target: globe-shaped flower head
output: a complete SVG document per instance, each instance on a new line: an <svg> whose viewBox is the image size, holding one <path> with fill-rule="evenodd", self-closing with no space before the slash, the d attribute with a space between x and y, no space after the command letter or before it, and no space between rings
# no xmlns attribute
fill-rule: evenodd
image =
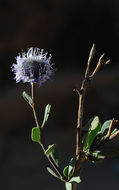
<svg viewBox="0 0 119 190"><path fill-rule="evenodd" d="M16 60L17 64L13 64L12 67L12 71L13 71L15 75L15 79L17 83L21 81L24 83L27 82L34 83L38 83L40 87L46 80L51 79L51 77L54 73L51 61L51 56L50 54L48 58L47 55L49 53L43 53L44 50L42 48L41 50L38 48L29 48L27 53L25 54L23 51L21 55L19 54L16 58Z"/></svg>

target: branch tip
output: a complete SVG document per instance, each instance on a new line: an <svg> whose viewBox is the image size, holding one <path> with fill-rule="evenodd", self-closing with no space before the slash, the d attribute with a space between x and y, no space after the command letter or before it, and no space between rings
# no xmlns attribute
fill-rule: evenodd
<svg viewBox="0 0 119 190"><path fill-rule="evenodd" d="M89 65L93 58L96 50L95 44L93 44L89 54L88 65Z"/></svg>

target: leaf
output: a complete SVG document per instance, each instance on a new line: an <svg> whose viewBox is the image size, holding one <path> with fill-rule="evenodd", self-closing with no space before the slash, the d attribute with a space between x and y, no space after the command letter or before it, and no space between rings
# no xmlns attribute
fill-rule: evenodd
<svg viewBox="0 0 119 190"><path fill-rule="evenodd" d="M109 120L105 121L101 128L101 131L100 131L103 136L106 135L107 132L110 126L112 120Z"/></svg>
<svg viewBox="0 0 119 190"><path fill-rule="evenodd" d="M68 182L66 182L65 185L66 190L72 190L72 184Z"/></svg>
<svg viewBox="0 0 119 190"><path fill-rule="evenodd" d="M41 126L42 129L46 123L48 119L51 107L50 103L49 105L48 103L47 106L46 105L45 110L43 122Z"/></svg>
<svg viewBox="0 0 119 190"><path fill-rule="evenodd" d="M55 146L51 153L50 154L50 155L54 161L57 166L59 165L59 153L57 147L58 146Z"/></svg>
<svg viewBox="0 0 119 190"><path fill-rule="evenodd" d="M97 151L99 150L92 152L92 162L94 163L102 161L105 157L106 156L102 155L101 151Z"/></svg>
<svg viewBox="0 0 119 190"><path fill-rule="evenodd" d="M41 144L40 131L38 127L34 127L33 129L32 127L32 134L31 135L32 141L37 142L40 144Z"/></svg>
<svg viewBox="0 0 119 190"><path fill-rule="evenodd" d="M80 176L75 176L77 177L72 177L69 182L72 183L81 183L81 181Z"/></svg>
<svg viewBox="0 0 119 190"><path fill-rule="evenodd" d="M56 145L54 144L51 145L50 144L45 152L46 155L50 155L50 154L54 149Z"/></svg>
<svg viewBox="0 0 119 190"><path fill-rule="evenodd" d="M118 129L116 128L112 131L111 135L112 135L118 131Z"/></svg>
<svg viewBox="0 0 119 190"><path fill-rule="evenodd" d="M57 178L58 178L60 177L56 175L55 172L48 167L47 168L48 172L52 175Z"/></svg>
<svg viewBox="0 0 119 190"><path fill-rule="evenodd" d="M90 129L91 131L96 129L99 123L99 117L97 116L95 117L94 117L93 121L91 123L91 128Z"/></svg>
<svg viewBox="0 0 119 190"><path fill-rule="evenodd" d="M90 130L87 136L86 141L84 147L85 150L89 150L91 146L91 145L96 137L96 136L101 129L101 124L96 122L95 123L92 128L94 129L92 130ZM96 125L97 125L97 126L96 127Z"/></svg>
<svg viewBox="0 0 119 190"><path fill-rule="evenodd" d="M96 117L98 116L94 116L94 117L90 119L86 125L84 126L82 130L85 131L87 131L88 132L91 126L91 124L95 117Z"/></svg>
<svg viewBox="0 0 119 190"><path fill-rule="evenodd" d="M63 171L64 176L68 178L68 168L70 167L66 166Z"/></svg>
<svg viewBox="0 0 119 190"><path fill-rule="evenodd" d="M88 160L93 163L98 163L102 161L103 159L104 161L105 156L101 153L103 152L98 151L94 151L96 152L90 153L88 155Z"/></svg>
<svg viewBox="0 0 119 190"><path fill-rule="evenodd" d="M74 157L72 158L71 158L68 169L68 176L70 177L74 174L72 173L76 163L76 158Z"/></svg>
<svg viewBox="0 0 119 190"><path fill-rule="evenodd" d="M29 95L24 91L22 94L22 95L26 102L28 102L28 103L32 108L33 104L33 101L30 95Z"/></svg>

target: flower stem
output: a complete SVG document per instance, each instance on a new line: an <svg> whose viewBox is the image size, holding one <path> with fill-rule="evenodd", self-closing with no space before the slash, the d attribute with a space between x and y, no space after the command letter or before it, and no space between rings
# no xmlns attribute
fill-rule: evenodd
<svg viewBox="0 0 119 190"><path fill-rule="evenodd" d="M55 163L51 156L45 154L46 149L44 143L42 132L42 130L41 126L40 126L38 121L36 112L35 107L35 85L33 82L31 85L31 92L33 103L32 109L33 111L34 117L36 124L36 125L40 130L41 140L41 144L40 144L43 151L48 160L51 164L52 166L55 170L59 176L62 181L66 182L68 180L66 178L62 173Z"/></svg>
<svg viewBox="0 0 119 190"><path fill-rule="evenodd" d="M72 184L72 189L70 190L77 190L77 183L73 183L75 184Z"/></svg>

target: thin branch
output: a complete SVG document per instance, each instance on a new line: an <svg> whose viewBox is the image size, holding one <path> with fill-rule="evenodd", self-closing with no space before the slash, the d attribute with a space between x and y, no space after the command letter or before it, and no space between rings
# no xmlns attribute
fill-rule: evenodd
<svg viewBox="0 0 119 190"><path fill-rule="evenodd" d="M110 125L106 136L109 137L110 137L113 129L115 125L118 121L119 120L114 120L114 118L113 118Z"/></svg>
<svg viewBox="0 0 119 190"><path fill-rule="evenodd" d="M81 159L83 150L82 143L82 125L83 115L83 111L85 95L87 88L89 83L96 74L101 66L101 65L105 64L109 64L110 62L110 60L104 61L104 54L100 56L99 60L94 70L90 76L90 65L95 53L96 47L95 49L95 45L94 43L90 51L88 61L86 70L84 79L81 86L80 90L78 89L76 89L77 92L79 96L79 100L78 115L77 125L76 138L76 158L77 162L75 168L75 172L79 166L80 167L79 165L78 167L78 161L81 164L79 161Z"/></svg>
<svg viewBox="0 0 119 190"><path fill-rule="evenodd" d="M31 85L31 92L33 103L32 109L33 111L34 117L36 124L37 127L40 128L39 123L37 117L37 115L35 109L35 84L33 82Z"/></svg>
<svg viewBox="0 0 119 190"><path fill-rule="evenodd" d="M35 85L33 82L31 86L31 91L32 99L34 103L32 107L33 112L35 120L37 126L40 130L41 140L41 144L40 144L43 151L45 155L55 170L61 179L61 180L65 182L68 180L66 178L62 173L55 163L51 156L45 154L46 149L44 143L43 144L42 134L42 130L41 126L40 126L38 121L36 112L35 107Z"/></svg>
<svg viewBox="0 0 119 190"><path fill-rule="evenodd" d="M104 55L103 53L100 57L97 65L90 77L91 78L95 77L94 76L98 71L101 66L102 65L106 65L110 63L110 60L104 61L103 57L104 59Z"/></svg>
<svg viewBox="0 0 119 190"><path fill-rule="evenodd" d="M51 156L45 154L46 149L43 143L42 142L41 146L44 153L51 164L61 179L61 180L65 182L68 180L66 178L62 173L53 160Z"/></svg>
<svg viewBox="0 0 119 190"><path fill-rule="evenodd" d="M78 89L77 91L79 96L79 100L78 115L77 125L76 138L76 156L78 161L79 157L79 153L82 149L82 145L81 141L82 135L82 125L83 113L83 109L85 94L87 86L88 81L89 82L88 78L89 80L89 76L90 64L94 56L96 48L95 49L95 45L94 43L90 51L88 61L86 70L84 79L82 83L80 91Z"/></svg>

